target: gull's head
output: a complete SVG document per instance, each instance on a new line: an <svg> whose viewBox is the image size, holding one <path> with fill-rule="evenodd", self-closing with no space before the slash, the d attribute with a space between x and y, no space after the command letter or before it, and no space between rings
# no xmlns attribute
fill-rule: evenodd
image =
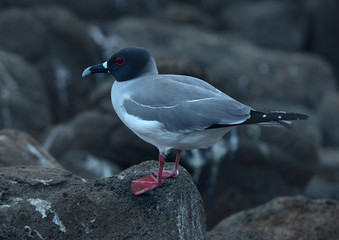
<svg viewBox="0 0 339 240"><path fill-rule="evenodd" d="M115 53L105 62L101 64L94 65L89 67L84 70L82 75L83 77L91 74L100 73L108 73L113 75L117 81L126 81L134 79L142 76L149 75L153 75L158 74L157 68L153 57L149 51L143 48L135 47L127 47L129 48L124 48Z"/></svg>

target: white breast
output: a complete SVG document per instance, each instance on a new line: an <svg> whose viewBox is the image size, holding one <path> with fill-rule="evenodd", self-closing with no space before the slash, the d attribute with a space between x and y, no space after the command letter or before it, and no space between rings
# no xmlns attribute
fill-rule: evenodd
<svg viewBox="0 0 339 240"><path fill-rule="evenodd" d="M157 121L153 121L143 120L138 117L128 114L125 109L123 105L124 100L128 99L130 96L130 92L131 86L136 80L130 80L132 81L121 82L115 81L112 87L111 92L111 99L113 107L119 117L129 129L130 129L143 140L157 147L160 151L167 152L170 148L165 144L161 144L162 140L161 140L164 136L164 128L163 124L162 124Z"/></svg>

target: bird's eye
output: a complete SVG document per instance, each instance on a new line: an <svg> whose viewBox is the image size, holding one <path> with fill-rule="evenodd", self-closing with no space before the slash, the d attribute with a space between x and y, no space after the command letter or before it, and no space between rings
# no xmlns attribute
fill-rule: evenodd
<svg viewBox="0 0 339 240"><path fill-rule="evenodd" d="M119 66L123 65L125 63L125 59L122 57L117 57L115 60L115 64Z"/></svg>

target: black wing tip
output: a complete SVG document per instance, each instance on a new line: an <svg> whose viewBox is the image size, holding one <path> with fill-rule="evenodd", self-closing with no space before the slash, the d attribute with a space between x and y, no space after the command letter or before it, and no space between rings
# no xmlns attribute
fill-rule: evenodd
<svg viewBox="0 0 339 240"><path fill-rule="evenodd" d="M233 127L242 125L255 124L263 124L268 123L270 122L274 124L274 122L288 128L292 128L292 122L289 121L306 120L310 117L309 116L304 114L298 113L283 112L277 111L273 111L265 113L252 110L251 113L251 117L247 120L242 123L232 124L214 124L206 128L207 129L211 129L229 127Z"/></svg>
<svg viewBox="0 0 339 240"><path fill-rule="evenodd" d="M300 120L306 120L310 117L308 115L301 114Z"/></svg>
<svg viewBox="0 0 339 240"><path fill-rule="evenodd" d="M310 117L309 116L304 114L291 112L277 111L271 111L266 113L254 111L250 112L252 113L261 114L261 116L266 118L266 115L268 119L273 118L278 118L273 120L273 121L286 120L306 120Z"/></svg>
<svg viewBox="0 0 339 240"><path fill-rule="evenodd" d="M306 120L310 117L308 115L297 113L288 113L291 115L295 115L295 120Z"/></svg>

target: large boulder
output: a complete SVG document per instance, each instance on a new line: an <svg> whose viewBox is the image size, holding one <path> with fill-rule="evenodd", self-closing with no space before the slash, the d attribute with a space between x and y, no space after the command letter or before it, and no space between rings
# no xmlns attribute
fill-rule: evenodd
<svg viewBox="0 0 339 240"><path fill-rule="evenodd" d="M15 53L23 57L36 67L41 72L51 105L50 108L56 121L68 119L76 112L85 109L87 105L86 99L89 92L96 84L94 81L82 81L81 74L84 68L96 62L99 62L99 49L90 36L84 23L70 12L65 9L54 6L54 7L13 8L2 10L0 16L0 31L2 35L0 42L1 49Z"/></svg>
<svg viewBox="0 0 339 240"><path fill-rule="evenodd" d="M339 202L332 200L311 200L300 196L298 197L284 197L276 198L266 204L233 215L225 219L216 226L207 236L207 240L219 240L223 239L232 240L267 240L265 239L286 240L303 239L314 240L321 239L334 240L338 238L339 234L338 216Z"/></svg>
<svg viewBox="0 0 339 240"><path fill-rule="evenodd" d="M260 46L271 48L275 48L289 50L299 50L304 48L306 44L310 18L304 6L298 1L234 1L230 4L225 4L220 13L221 22L223 29L225 29L236 32Z"/></svg>
<svg viewBox="0 0 339 240"><path fill-rule="evenodd" d="M199 25L207 28L214 29L218 27L218 19L212 14L208 14L206 9L201 8L200 4L196 4L182 3L185 1L177 1L176 3L172 3L166 7L162 8L163 16L166 18L164 19L175 23L186 24Z"/></svg>
<svg viewBox="0 0 339 240"><path fill-rule="evenodd" d="M0 132L0 167L21 166L39 166L53 168L61 168L61 165L33 138L23 132L17 130L9 129L2 129Z"/></svg>
<svg viewBox="0 0 339 240"><path fill-rule="evenodd" d="M317 0L313 1L309 1L310 3L314 19L314 23L312 27L312 50L318 53L323 56L331 62L339 77L339 50L337 46L339 39L339 31L338 27L339 17L338 13L339 9L339 2L335 0Z"/></svg>
<svg viewBox="0 0 339 240"><path fill-rule="evenodd" d="M131 194L131 181L157 169L158 163L154 161L147 161L110 178L87 182L64 170L40 168L0 168L0 186L2 194L0 196L1 208L0 215L2 226L0 233L0 238L22 239L26 238L63 239L193 239L204 239L205 233L205 216L201 198L190 176L184 169L180 167L180 175L175 179L166 179L162 187L139 196Z"/></svg>
<svg viewBox="0 0 339 240"><path fill-rule="evenodd" d="M0 128L16 128L27 132L36 137L52 122L52 119L50 107L50 102L47 95L43 80L37 69L18 55L3 51L0 50Z"/></svg>

